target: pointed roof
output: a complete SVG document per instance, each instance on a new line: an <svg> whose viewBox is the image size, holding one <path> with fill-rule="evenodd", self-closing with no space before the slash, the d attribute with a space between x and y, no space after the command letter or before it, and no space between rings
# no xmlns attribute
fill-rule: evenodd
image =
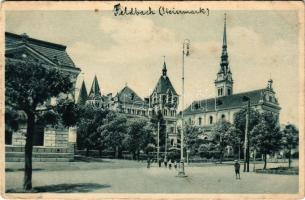
<svg viewBox="0 0 305 200"><path fill-rule="evenodd" d="M90 99L95 98L93 99L99 98L101 97L101 93L98 81L96 76L95 74L94 80L93 80L91 88L89 93L89 97Z"/></svg>
<svg viewBox="0 0 305 200"><path fill-rule="evenodd" d="M143 98L139 97L137 93L129 87L127 86L126 86L119 92L118 92L116 96L118 100L119 101L123 103L136 104L145 104L145 102L141 99Z"/></svg>
<svg viewBox="0 0 305 200"><path fill-rule="evenodd" d="M162 72L163 77L164 76L167 76L167 70L165 60L164 62Z"/></svg>
<svg viewBox="0 0 305 200"><path fill-rule="evenodd" d="M85 82L83 81L80 89L79 96L77 103L80 104L84 105L86 103L88 96L87 90L85 84Z"/></svg>
<svg viewBox="0 0 305 200"><path fill-rule="evenodd" d="M162 94L166 94L169 90L170 91L175 95L178 95L173 86L170 80L167 75L167 72L165 60L164 62L162 71L162 75L159 79L157 83L153 92L154 93Z"/></svg>
<svg viewBox="0 0 305 200"><path fill-rule="evenodd" d="M227 46L227 42L226 25L226 13L224 16L224 24L223 41L222 50L220 66L220 71L217 73L222 73L227 74L225 73L230 72L229 65L228 57Z"/></svg>

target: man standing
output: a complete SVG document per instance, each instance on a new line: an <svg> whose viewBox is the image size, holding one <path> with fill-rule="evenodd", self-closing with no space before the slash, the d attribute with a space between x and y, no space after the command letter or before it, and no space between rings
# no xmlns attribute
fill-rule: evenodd
<svg viewBox="0 0 305 200"><path fill-rule="evenodd" d="M236 160L235 159L235 164L234 165L235 171L236 179L240 179L240 165L238 161Z"/></svg>

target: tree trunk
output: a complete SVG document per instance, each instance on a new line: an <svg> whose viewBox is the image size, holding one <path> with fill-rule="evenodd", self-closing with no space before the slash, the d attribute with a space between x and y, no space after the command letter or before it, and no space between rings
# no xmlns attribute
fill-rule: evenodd
<svg viewBox="0 0 305 200"><path fill-rule="evenodd" d="M262 169L266 169L267 165L267 155L268 154L264 153L264 168Z"/></svg>
<svg viewBox="0 0 305 200"><path fill-rule="evenodd" d="M101 159L102 155L102 150L103 149L99 148L99 156Z"/></svg>
<svg viewBox="0 0 305 200"><path fill-rule="evenodd" d="M139 162L140 153L139 149L138 151L137 149L137 159Z"/></svg>
<svg viewBox="0 0 305 200"><path fill-rule="evenodd" d="M289 149L288 162L289 166L288 164L289 169L291 166L291 149Z"/></svg>
<svg viewBox="0 0 305 200"><path fill-rule="evenodd" d="M90 156L89 155L89 147L86 147L86 157Z"/></svg>
<svg viewBox="0 0 305 200"><path fill-rule="evenodd" d="M119 155L119 147L117 145L115 148L115 158L118 159Z"/></svg>
<svg viewBox="0 0 305 200"><path fill-rule="evenodd" d="M24 178L23 189L27 191L32 189L32 160L33 142L33 137L35 126L35 117L33 113L29 114L27 114L27 127L26 138L25 149L24 174Z"/></svg>
<svg viewBox="0 0 305 200"><path fill-rule="evenodd" d="M220 151L220 156L219 163L222 164L223 155L223 151Z"/></svg>

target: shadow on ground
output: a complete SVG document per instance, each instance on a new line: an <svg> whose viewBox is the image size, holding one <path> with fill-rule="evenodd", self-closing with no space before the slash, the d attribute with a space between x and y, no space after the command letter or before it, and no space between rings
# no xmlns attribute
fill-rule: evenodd
<svg viewBox="0 0 305 200"><path fill-rule="evenodd" d="M13 168L5 168L5 172L11 172L24 171L24 168L15 169ZM38 168L34 168L36 169L32 169L32 171L42 171L46 169Z"/></svg>
<svg viewBox="0 0 305 200"><path fill-rule="evenodd" d="M51 193L78 193L76 192L84 193L94 191L92 190L107 188L112 187L109 185L105 184L85 183L79 183L77 184L62 184L50 185L35 187L30 191L26 192L34 193L50 192ZM25 193L25 191L23 191L19 189L10 189L5 192L10 193Z"/></svg>

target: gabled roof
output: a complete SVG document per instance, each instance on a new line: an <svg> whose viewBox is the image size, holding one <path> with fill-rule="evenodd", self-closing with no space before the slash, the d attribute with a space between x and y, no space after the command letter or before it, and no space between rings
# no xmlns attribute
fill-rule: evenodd
<svg viewBox="0 0 305 200"><path fill-rule="evenodd" d="M173 86L169 78L167 77L169 76L161 76L158 81L156 86L153 92L154 93L162 94L166 94L168 91L172 91L173 95L178 95Z"/></svg>
<svg viewBox="0 0 305 200"><path fill-rule="evenodd" d="M214 98L205 99L197 101L195 101L189 106L184 110L184 115L188 115L206 112L209 112L217 110L221 110L233 108L242 107L247 105L247 101L246 103L243 99L244 95L245 96L249 97L251 105L256 105L265 100L264 93L268 91L268 89L264 88L266 89L260 89L236 94ZM279 109L280 109L277 102L275 102L275 106Z"/></svg>
<svg viewBox="0 0 305 200"><path fill-rule="evenodd" d="M119 102L123 103L134 104L144 104L142 105L146 104L146 102L142 100L142 98L137 95L132 89L127 86L126 86L116 95L116 99L117 98Z"/></svg>
<svg viewBox="0 0 305 200"><path fill-rule="evenodd" d="M88 97L89 100L100 99L101 97L101 93L98 81L96 76L95 76L93 81L92 84Z"/></svg>
<svg viewBox="0 0 305 200"><path fill-rule="evenodd" d="M19 35L17 34L6 32L5 35L5 47L6 53L10 51L15 50L19 48L24 48L26 47L31 49L36 52L37 52L56 65L75 68L75 65L72 60L69 56L66 51L66 46L49 42L36 39L28 37L26 34Z"/></svg>
<svg viewBox="0 0 305 200"><path fill-rule="evenodd" d="M88 96L86 86L85 87L85 82L83 81L80 89L79 96L77 103L80 104L84 105L86 103Z"/></svg>

